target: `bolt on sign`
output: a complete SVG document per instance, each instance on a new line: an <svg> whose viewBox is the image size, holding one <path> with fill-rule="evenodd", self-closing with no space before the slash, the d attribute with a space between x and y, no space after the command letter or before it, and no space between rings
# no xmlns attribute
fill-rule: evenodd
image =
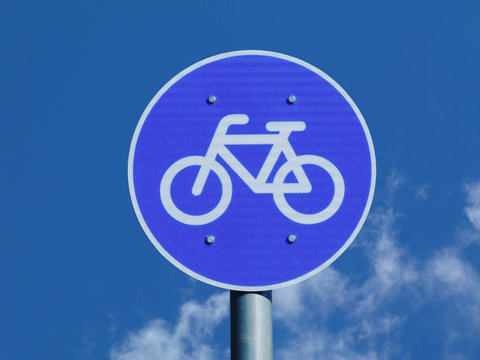
<svg viewBox="0 0 480 360"><path fill-rule="evenodd" d="M269 290L296 283L316 274L338 258L352 242L364 223L373 199L376 171L373 143L364 118L353 101L335 81L319 69L297 58L268 51L249 50L225 53L205 59L185 69L164 85L147 106L136 128L129 153L128 174L130 193L136 214L143 229L152 243L172 264L193 277L209 284L232 290L251 291Z"/></svg>

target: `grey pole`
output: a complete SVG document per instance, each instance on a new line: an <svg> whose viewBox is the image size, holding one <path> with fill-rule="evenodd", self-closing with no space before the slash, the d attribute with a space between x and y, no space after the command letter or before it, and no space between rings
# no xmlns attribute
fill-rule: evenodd
<svg viewBox="0 0 480 360"><path fill-rule="evenodd" d="M230 291L231 332L231 360L273 360L272 325L272 291L252 292Z"/></svg>

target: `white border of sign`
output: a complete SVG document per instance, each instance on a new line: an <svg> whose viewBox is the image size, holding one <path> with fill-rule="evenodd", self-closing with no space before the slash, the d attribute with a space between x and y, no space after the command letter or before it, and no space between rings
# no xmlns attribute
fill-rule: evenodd
<svg viewBox="0 0 480 360"><path fill-rule="evenodd" d="M192 65L179 73L164 85L150 102L144 111L136 128L134 134L130 147L128 163L128 178L130 195L135 212L142 227L149 239L159 252L169 261L178 268L187 274L199 280L214 286L232 290L245 291L260 291L277 289L286 286L295 284L307 279L323 270L337 259L348 247L353 241L359 232L363 225L369 212L372 203L375 186L376 174L376 162L373 144L369 130L363 117L358 108L346 92L335 81L322 71L308 63L297 58L280 53L260 50L243 50L241 51L234 51L220 54L207 58ZM146 119L149 113L155 104L164 93L175 83L185 75L208 63L225 58L245 55L259 55L279 58L296 63L318 74L338 90L348 102L355 112L361 123L368 142L371 157L372 169L370 190L367 203L361 218L355 229L349 238L341 248L327 261L317 268L304 275L289 281L265 286L243 286L233 285L212 280L196 273L183 265L170 255L159 243L149 229L140 211L136 197L134 188L133 169L133 162L135 150L139 134Z"/></svg>

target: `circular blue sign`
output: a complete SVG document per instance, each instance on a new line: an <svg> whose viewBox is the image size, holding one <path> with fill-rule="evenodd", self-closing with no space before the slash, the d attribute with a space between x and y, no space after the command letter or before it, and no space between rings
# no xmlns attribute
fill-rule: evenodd
<svg viewBox="0 0 480 360"><path fill-rule="evenodd" d="M189 67L170 80L154 97L144 112L135 131L130 150L128 169L129 187L134 209L142 227L155 247L178 268L197 279L227 289L249 291L274 289L304 280L328 266L350 245L362 227L372 203L376 175L374 148L368 128L359 110L344 90L326 74L308 63L286 55L264 51L237 51L210 57Z"/></svg>

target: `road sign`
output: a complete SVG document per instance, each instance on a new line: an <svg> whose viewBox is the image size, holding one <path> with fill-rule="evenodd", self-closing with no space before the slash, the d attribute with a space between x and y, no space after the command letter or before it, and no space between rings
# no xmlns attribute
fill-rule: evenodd
<svg viewBox="0 0 480 360"><path fill-rule="evenodd" d="M128 171L130 192L134 208L141 225L155 247L173 264L191 276L215 286L241 291L268 290L299 282L322 270L336 259L353 241L366 219L373 197L376 170L373 145L368 128L359 110L344 90L325 73L304 61L282 54L264 51L238 51L222 54L200 61L179 73L157 93L145 110L136 128L130 149Z"/></svg>

